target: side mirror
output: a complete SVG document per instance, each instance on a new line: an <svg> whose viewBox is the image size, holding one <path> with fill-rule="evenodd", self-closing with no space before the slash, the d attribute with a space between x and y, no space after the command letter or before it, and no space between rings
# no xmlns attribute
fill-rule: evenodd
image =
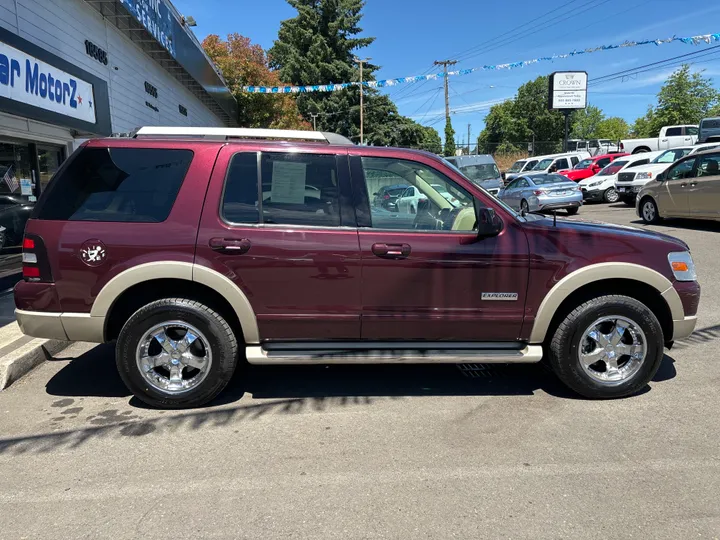
<svg viewBox="0 0 720 540"><path fill-rule="evenodd" d="M661 182L665 181L666 179L666 172L662 172L656 176L656 181Z"/></svg>
<svg viewBox="0 0 720 540"><path fill-rule="evenodd" d="M497 215L494 209L479 206L479 201L475 200L475 208L477 228L477 234L478 238L495 237L503 230L503 222Z"/></svg>
<svg viewBox="0 0 720 540"><path fill-rule="evenodd" d="M601 169L601 168L599 165L595 164L591 167L591 169L596 175Z"/></svg>

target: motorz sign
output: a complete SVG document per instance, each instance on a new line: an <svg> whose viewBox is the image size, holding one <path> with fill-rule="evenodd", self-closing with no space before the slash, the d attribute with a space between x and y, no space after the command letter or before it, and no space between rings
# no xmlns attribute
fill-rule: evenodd
<svg viewBox="0 0 720 540"><path fill-rule="evenodd" d="M94 124L96 120L93 89L93 85L33 57L0 41L0 96L29 105Z"/></svg>
<svg viewBox="0 0 720 540"><path fill-rule="evenodd" d="M549 109L562 110L585 109L587 105L587 89L588 77L586 72L555 72L550 76L549 103Z"/></svg>

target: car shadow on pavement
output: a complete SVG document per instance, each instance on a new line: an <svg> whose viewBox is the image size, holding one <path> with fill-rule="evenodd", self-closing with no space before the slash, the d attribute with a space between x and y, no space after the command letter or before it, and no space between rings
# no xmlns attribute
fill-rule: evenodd
<svg viewBox="0 0 720 540"><path fill-rule="evenodd" d="M538 390L559 398L583 399L570 391L542 364L514 365L464 365L311 366L248 366L238 374L219 398L206 407L185 411L153 411L133 397L128 404L133 407L136 415L123 420L116 410L106 412L113 421L99 425L94 422L80 428L0 439L0 454L18 455L75 449L94 439L136 437L159 433L210 429L258 419L269 414L292 415L302 413L321 413L330 409L371 406L384 400L418 396L484 396L535 395ZM70 362L52 377L46 385L47 393L53 396L73 397L77 396L122 397L130 396L116 372L112 345L104 345L95 348ZM653 382L667 381L675 376L674 360L666 355ZM649 385L641 393L650 391Z"/></svg>

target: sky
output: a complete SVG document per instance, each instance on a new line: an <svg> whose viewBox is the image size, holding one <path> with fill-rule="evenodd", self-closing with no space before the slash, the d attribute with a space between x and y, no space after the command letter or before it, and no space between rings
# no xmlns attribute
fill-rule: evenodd
<svg viewBox="0 0 720 540"><path fill-rule="evenodd" d="M720 2L716 0L521 0L494 2L447 0L366 0L362 22L363 36L375 37L375 43L357 53L379 67L375 79L403 77L442 71L432 63L436 60L457 59L456 70L525 60L626 41L720 33ZM483 71L449 78L452 121L460 141L466 141L469 123L473 143L482 129L489 107L515 95L519 86L532 79L556 71L587 70L591 86L587 101L601 108L607 116L619 116L631 123L653 104L661 85L683 60L678 60L668 66L593 85L593 79L700 50L708 45L695 46L676 43L624 48L537 64L512 70ZM210 34L226 35L235 31L268 49L276 38L282 20L294 17L296 13L285 0L233 0L171 0L180 12L194 17L198 25L194 30L199 40ZM441 134L444 127L444 97L441 80L402 85L385 90L397 104L399 111L424 125L433 125ZM719 50L690 61L694 70L702 70L720 88L720 54Z"/></svg>

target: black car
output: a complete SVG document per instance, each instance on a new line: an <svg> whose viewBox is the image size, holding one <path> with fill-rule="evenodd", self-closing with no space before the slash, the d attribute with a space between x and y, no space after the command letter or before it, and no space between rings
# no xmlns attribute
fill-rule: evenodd
<svg viewBox="0 0 720 540"><path fill-rule="evenodd" d="M383 186L374 194L373 206L393 211L397 211L396 201L409 186L406 184L395 184L397 185Z"/></svg>
<svg viewBox="0 0 720 540"><path fill-rule="evenodd" d="M22 242L26 223L33 209L33 204L28 202L26 199L16 196L4 194L0 194L0 227L5 228L0 230L0 249L10 247L19 246Z"/></svg>

